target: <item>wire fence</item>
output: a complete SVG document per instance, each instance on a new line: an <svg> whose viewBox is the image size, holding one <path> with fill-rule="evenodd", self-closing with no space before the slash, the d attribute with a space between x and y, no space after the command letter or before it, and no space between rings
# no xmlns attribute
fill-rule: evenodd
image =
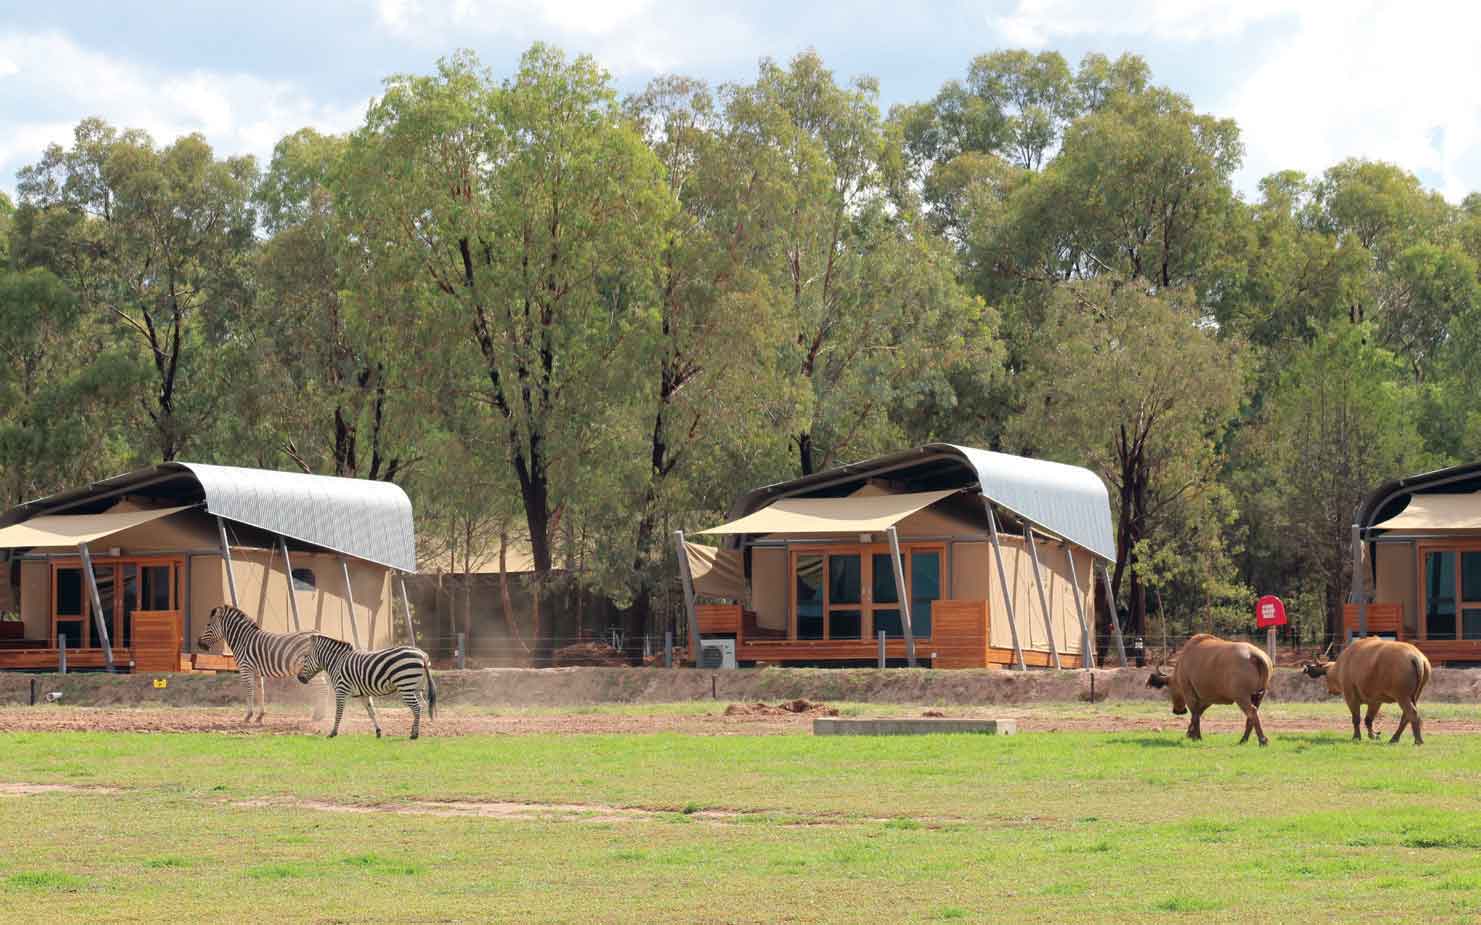
<svg viewBox="0 0 1481 925"><path fill-rule="evenodd" d="M690 661L688 641L683 633L629 635L615 629L571 635L515 639L488 631L471 637L462 633L417 634L416 645L428 652L438 668L550 667L555 666L620 666L679 667ZM1174 662L1178 652L1194 634L1162 635L1150 636L1122 636L1127 666L1150 668ZM1312 657L1333 655L1343 640L1331 638L1319 640L1277 637L1272 656L1277 666L1296 667ZM853 664L877 662L877 640L770 640L766 643L794 643L797 647L785 660L809 663L808 644L848 642L859 643L857 657L839 659L836 655L816 660ZM940 651L962 652L965 647L984 644L981 635L959 636L939 632L916 642L918 661L928 667ZM1105 633L1094 636L1094 664L1098 667L1121 667L1115 634ZM1047 662L1047 647L1036 639L1022 641L1028 662ZM1221 635L1223 639L1249 642L1268 652L1265 632ZM1060 642L1060 653L1080 668L1081 639ZM753 664L743 640L734 647L738 667ZM899 637L890 637L887 664L899 664Z"/></svg>

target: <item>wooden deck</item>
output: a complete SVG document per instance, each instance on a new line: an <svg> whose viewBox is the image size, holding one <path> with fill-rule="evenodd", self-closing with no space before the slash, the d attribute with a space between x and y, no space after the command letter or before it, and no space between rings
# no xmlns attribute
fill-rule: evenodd
<svg viewBox="0 0 1481 925"><path fill-rule="evenodd" d="M234 657L230 656L176 652L173 661L157 652L145 654L145 650L114 648L112 654L116 671L154 672L235 671L237 666ZM43 672L56 672L59 667L59 650L55 648L36 647L0 649L0 670ZM106 668L106 661L102 649L67 649L67 670L94 670ZM139 657L142 653L147 657L142 662Z"/></svg>
<svg viewBox="0 0 1481 925"><path fill-rule="evenodd" d="M1450 663L1481 663L1481 640L1436 640L1415 638L1405 631L1403 603L1373 602L1367 606L1367 629L1370 634L1392 634L1393 638L1410 643L1420 649L1434 666L1443 666ZM1344 604L1344 630L1356 634L1359 622L1356 604Z"/></svg>
<svg viewBox="0 0 1481 925"><path fill-rule="evenodd" d="M875 662L878 656L877 639L827 640L793 640L771 636L757 639L746 632L752 622L738 605L701 605L695 609L702 635L733 635L736 640L736 659L741 662L762 662L776 665L839 662ZM989 618L987 601L936 601L932 613L932 636L915 639L917 660L936 668L990 668L1016 664L1012 650L992 647L989 641ZM904 639L892 638L886 641L886 658L900 661L907 657ZM1052 658L1049 652L1025 651L1025 664L1032 667L1052 667ZM1082 656L1061 653L1061 665L1066 668L1080 668Z"/></svg>

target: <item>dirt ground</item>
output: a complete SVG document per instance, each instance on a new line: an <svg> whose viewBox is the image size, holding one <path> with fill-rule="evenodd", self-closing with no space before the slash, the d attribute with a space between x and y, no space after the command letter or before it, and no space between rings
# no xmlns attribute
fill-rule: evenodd
<svg viewBox="0 0 1481 925"><path fill-rule="evenodd" d="M452 712L422 723L422 734L429 737L483 735L679 733L693 735L765 735L810 734L813 718L833 712L826 704L812 704L813 708L794 713L778 703L763 712L754 704L718 704L709 712L684 714L540 713ZM270 712L262 724L243 725L240 710L216 708L83 708L49 706L0 708L0 732L42 732L65 731L168 733L209 732L238 735L301 735L327 732L329 721L316 722L303 712ZM901 707L881 716L982 716L1015 720L1022 732L1179 732L1186 728L1184 717L1085 705L1071 712L1062 704L1039 708L1022 706L981 708ZM1329 714L1287 713L1266 708L1262 717L1268 736L1285 733L1344 732L1349 728L1339 704ZM1474 717L1432 716L1425 721L1425 735L1481 734L1481 710ZM1204 730L1209 735L1242 734L1243 719L1234 708L1214 709L1204 716ZM409 732L410 714L389 704L378 709L385 735L399 738ZM357 703L354 712L347 711L340 734L369 735L372 726ZM1390 733L1399 716L1392 706L1378 719L1381 732Z"/></svg>
<svg viewBox="0 0 1481 925"><path fill-rule="evenodd" d="M804 698L814 702L1014 707L1050 702L1091 701L1112 703L1162 700L1162 693L1146 688L1147 669L1103 669L1092 672L1068 671L813 669L749 669L718 671L586 667L546 669L491 669L435 672L440 703L454 708L569 707L609 704L658 704L717 699L722 702L774 702ZM34 680L38 699L54 693L61 696L60 704L83 707L193 708L232 707L245 701L236 675L203 673L174 675L84 673L37 675L0 672L0 706L28 704ZM1436 669L1423 699L1431 703L1481 703L1481 669ZM1277 669L1270 683L1271 699L1289 703L1326 701L1325 685L1291 669ZM324 689L287 680L268 681L268 703L302 707Z"/></svg>

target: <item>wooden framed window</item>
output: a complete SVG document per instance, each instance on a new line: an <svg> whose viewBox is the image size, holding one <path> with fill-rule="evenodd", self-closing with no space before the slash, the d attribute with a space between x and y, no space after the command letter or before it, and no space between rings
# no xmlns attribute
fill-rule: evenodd
<svg viewBox="0 0 1481 925"><path fill-rule="evenodd" d="M792 582L790 638L796 640L872 640L881 629L891 638L904 637L891 555L887 544L857 544L791 548L789 574ZM942 542L901 545L906 584L910 591L913 636L924 641L931 637L931 619L934 602L943 598L946 585L946 547Z"/></svg>
<svg viewBox="0 0 1481 925"><path fill-rule="evenodd" d="M1472 541L1468 543L1461 542L1421 544L1418 551L1421 580L1419 608L1420 612L1419 630L1420 640L1451 641L1481 641L1481 544Z"/></svg>
<svg viewBox="0 0 1481 925"><path fill-rule="evenodd" d="M95 558L93 563L100 601L108 626L111 646L126 650L133 646L133 615L140 611L179 611L181 606L180 574L183 570L183 559L170 558ZM91 595L80 559L53 560L51 567L52 611L50 645L55 648L64 634L69 648L100 648L103 643L96 630Z"/></svg>

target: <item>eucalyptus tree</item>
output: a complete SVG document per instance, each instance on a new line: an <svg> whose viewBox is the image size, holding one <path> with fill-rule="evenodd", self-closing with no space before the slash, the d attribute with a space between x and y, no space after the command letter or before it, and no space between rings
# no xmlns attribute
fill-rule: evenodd
<svg viewBox="0 0 1481 925"><path fill-rule="evenodd" d="M416 280L417 314L388 311L387 321L400 331L399 349L437 358L447 391L471 414L487 415L518 486L538 577L544 579L552 568L551 536L564 506L580 493L587 472L630 456L632 447L610 444L632 430L624 425L644 379L637 374L652 359L655 324L654 283L664 227L673 208L660 163L620 111L608 75L587 57L568 60L553 48L537 45L524 55L515 76L498 82L467 52L442 61L435 76L394 76L349 144L343 207L366 264L393 278ZM553 633L543 620L537 654L548 653Z"/></svg>
<svg viewBox="0 0 1481 925"><path fill-rule="evenodd" d="M266 235L256 266L258 289L252 324L264 355L258 364L259 388L242 391L243 400L257 406L256 418L270 424L268 439L304 471L396 481L417 458L416 441L425 413L411 386L421 378L415 356L398 350L377 301L390 299L393 311L414 315L418 308L406 279L385 276L363 262L337 208L336 186L348 139L303 129L280 140L256 194Z"/></svg>
<svg viewBox="0 0 1481 925"><path fill-rule="evenodd" d="M149 423L149 448L138 447L138 456L172 461L216 426L223 399L215 356L250 295L246 270L255 242L256 215L249 198L258 172L252 157L217 158L201 135L186 135L161 148L142 130L119 131L99 119L86 119L77 126L71 148L51 145L39 161L19 174L21 243L26 259L50 267L77 294L87 315L88 336L126 345L137 362L150 370L146 387L133 396Z"/></svg>

